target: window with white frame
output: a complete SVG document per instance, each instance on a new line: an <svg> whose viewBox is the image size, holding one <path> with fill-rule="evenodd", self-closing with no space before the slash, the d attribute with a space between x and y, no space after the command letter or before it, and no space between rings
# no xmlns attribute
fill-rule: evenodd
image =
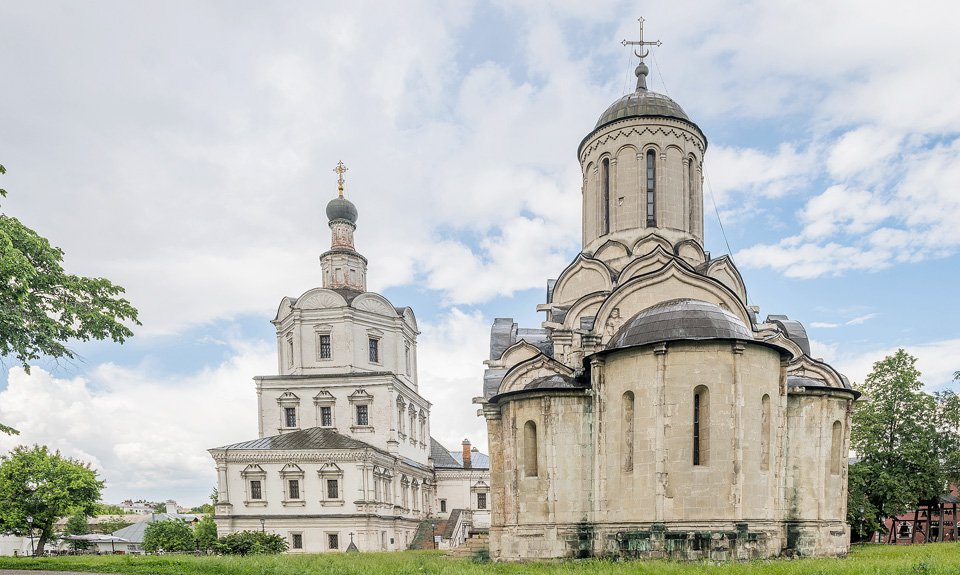
<svg viewBox="0 0 960 575"><path fill-rule="evenodd" d="M322 491L321 504L325 506L340 506L344 504L343 491L343 471L335 462L327 462L322 465L318 472Z"/></svg>
<svg viewBox="0 0 960 575"><path fill-rule="evenodd" d="M328 549L331 550L339 550L339 533L327 533Z"/></svg>
<svg viewBox="0 0 960 575"><path fill-rule="evenodd" d="M281 420L280 424L281 430L298 429L299 421L299 416L298 412L300 403L300 398L292 392L288 390L281 394L277 399L277 403L280 408L280 414Z"/></svg>
<svg viewBox="0 0 960 575"><path fill-rule="evenodd" d="M284 487L284 493L283 506L301 506L305 504L303 486L304 472L296 463L288 463L281 469L280 473Z"/></svg>
<svg viewBox="0 0 960 575"><path fill-rule="evenodd" d="M353 408L354 417L353 424L353 430L362 432L372 432L374 429L370 421L370 407L373 401L373 396L367 392L364 388L359 388L351 394L348 399Z"/></svg>
<svg viewBox="0 0 960 575"><path fill-rule="evenodd" d="M334 427L334 408L336 401L335 397L327 390L322 390L314 396L313 401L317 411L317 424L322 427Z"/></svg>
<svg viewBox="0 0 960 575"><path fill-rule="evenodd" d="M244 503L248 506L266 506L266 496L265 485L266 473L260 465L256 464L248 464L241 472L241 476L244 480L246 495Z"/></svg>
<svg viewBox="0 0 960 575"><path fill-rule="evenodd" d="M332 359L332 338L331 333L332 329L332 325L314 325L316 343L315 347L317 361L324 361Z"/></svg>
<svg viewBox="0 0 960 575"><path fill-rule="evenodd" d="M302 533L291 533L291 549L296 550L303 550L303 537Z"/></svg>
<svg viewBox="0 0 960 575"><path fill-rule="evenodd" d="M380 339L373 337L368 337L368 348L369 362L375 364L380 364Z"/></svg>

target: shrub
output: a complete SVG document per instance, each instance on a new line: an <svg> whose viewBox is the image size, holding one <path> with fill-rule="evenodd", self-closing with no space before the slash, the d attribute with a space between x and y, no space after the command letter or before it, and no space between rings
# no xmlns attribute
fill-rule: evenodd
<svg viewBox="0 0 960 575"><path fill-rule="evenodd" d="M255 555L278 554L287 550L288 545L286 540L279 535L255 531L240 531L221 538L214 547L219 553L239 555Z"/></svg>
<svg viewBox="0 0 960 575"><path fill-rule="evenodd" d="M143 546L147 552L155 552L161 549L165 551L193 551L195 547L194 535L190 526L182 520L175 520L171 521L157 521L151 523L145 528Z"/></svg>

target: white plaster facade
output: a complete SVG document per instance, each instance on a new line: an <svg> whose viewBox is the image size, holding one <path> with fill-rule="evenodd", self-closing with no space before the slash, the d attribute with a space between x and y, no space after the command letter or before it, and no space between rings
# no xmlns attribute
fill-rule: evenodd
<svg viewBox="0 0 960 575"><path fill-rule="evenodd" d="M583 174L583 249L548 287L546 302L537 308L547 315L540 329L520 329L509 317L495 320L480 404L488 425L493 508L489 550L495 560L513 560L597 555L697 559L744 559L788 554L837 555L847 552L846 471L852 403L858 395L835 369L811 357L803 326L781 315L758 319L759 308L748 306L744 282L730 257L712 258L703 248L702 164L707 145L706 137L673 100L645 89L646 66L640 61L637 91L614 103L580 145L578 154Z"/></svg>
<svg viewBox="0 0 960 575"><path fill-rule="evenodd" d="M430 402L419 394L417 379L417 321L410 307L396 307L381 295L366 291L367 260L354 249L357 209L341 195L327 205L332 248L320 256L323 285L299 296L283 298L273 321L277 338L278 375L254 377L258 409L258 438L209 450L218 470L218 499L214 510L220 536L243 530L263 530L285 536L291 553L345 551L352 544L360 551L406 550L427 518L435 517L441 483L445 492L456 493L462 480L451 467L435 472L432 452L438 445L430 436ZM462 470L476 481L489 481L488 470Z"/></svg>

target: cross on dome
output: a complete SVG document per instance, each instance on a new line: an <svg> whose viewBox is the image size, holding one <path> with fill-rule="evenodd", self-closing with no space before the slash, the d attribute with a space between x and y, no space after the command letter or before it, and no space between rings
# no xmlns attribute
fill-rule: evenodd
<svg viewBox="0 0 960 575"><path fill-rule="evenodd" d="M642 60L649 54L649 50L645 50L644 46L659 46L663 43L659 40L653 41L643 41L643 29L644 17L638 18L640 32L638 41L634 41L623 39L622 46L638 46L639 50L634 48L634 53L640 60L635 72L638 78L637 85L637 90L646 90L646 76L650 70Z"/></svg>
<svg viewBox="0 0 960 575"><path fill-rule="evenodd" d="M343 194L345 180L343 174L349 170L344 164L341 159L333 171L338 174L338 185L339 197L342 198Z"/></svg>

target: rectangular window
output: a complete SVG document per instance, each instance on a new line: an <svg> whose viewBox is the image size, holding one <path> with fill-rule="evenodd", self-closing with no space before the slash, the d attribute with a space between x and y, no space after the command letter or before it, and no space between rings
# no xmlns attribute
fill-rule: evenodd
<svg viewBox="0 0 960 575"><path fill-rule="evenodd" d="M370 363L379 363L379 340L375 338L368 338L369 355L369 359Z"/></svg>
<svg viewBox="0 0 960 575"><path fill-rule="evenodd" d="M481 510L485 510L487 503L487 493L477 493L477 508Z"/></svg>
<svg viewBox="0 0 960 575"><path fill-rule="evenodd" d="M320 408L321 416L321 426L328 427L332 427L332 408L325 406Z"/></svg>
<svg viewBox="0 0 960 575"><path fill-rule="evenodd" d="M302 534L298 533L294 533L292 536L292 545L291 545L293 549L303 549L303 541Z"/></svg>
<svg viewBox="0 0 960 575"><path fill-rule="evenodd" d="M338 534L332 533L328 535L328 548L331 550L338 550L339 546Z"/></svg>
<svg viewBox="0 0 960 575"><path fill-rule="evenodd" d="M444 499L440 499L440 512L444 514L447 510L447 501Z"/></svg>
<svg viewBox="0 0 960 575"><path fill-rule="evenodd" d="M405 346L405 372L407 376L411 375L411 359L410 352L411 350L409 342Z"/></svg>
<svg viewBox="0 0 960 575"><path fill-rule="evenodd" d="M699 393L694 395L693 435L693 465L697 466L701 464L700 443L700 416L701 404L700 406L701 397Z"/></svg>
<svg viewBox="0 0 960 575"><path fill-rule="evenodd" d="M300 495L299 480L289 480L288 485L289 499L300 499Z"/></svg>
<svg viewBox="0 0 960 575"><path fill-rule="evenodd" d="M292 337L287 337L287 352L288 350L287 359L287 364L289 368L292 368L294 363L294 346Z"/></svg>
<svg viewBox="0 0 960 575"><path fill-rule="evenodd" d="M331 346L331 336L328 334L319 334L319 359L329 359L332 357Z"/></svg>
<svg viewBox="0 0 960 575"><path fill-rule="evenodd" d="M338 480L332 479L327 479L327 499L339 499L339 489Z"/></svg>
<svg viewBox="0 0 960 575"><path fill-rule="evenodd" d="M262 499L261 481L257 480L250 480L250 494L251 500L258 500Z"/></svg>
<svg viewBox="0 0 960 575"><path fill-rule="evenodd" d="M286 407L288 408L284 408L285 418L285 423L287 428L292 428L297 426L296 409L291 407Z"/></svg>
<svg viewBox="0 0 960 575"><path fill-rule="evenodd" d="M356 408L357 422L356 422L358 426L365 426L369 425L368 420L368 405L357 405Z"/></svg>

